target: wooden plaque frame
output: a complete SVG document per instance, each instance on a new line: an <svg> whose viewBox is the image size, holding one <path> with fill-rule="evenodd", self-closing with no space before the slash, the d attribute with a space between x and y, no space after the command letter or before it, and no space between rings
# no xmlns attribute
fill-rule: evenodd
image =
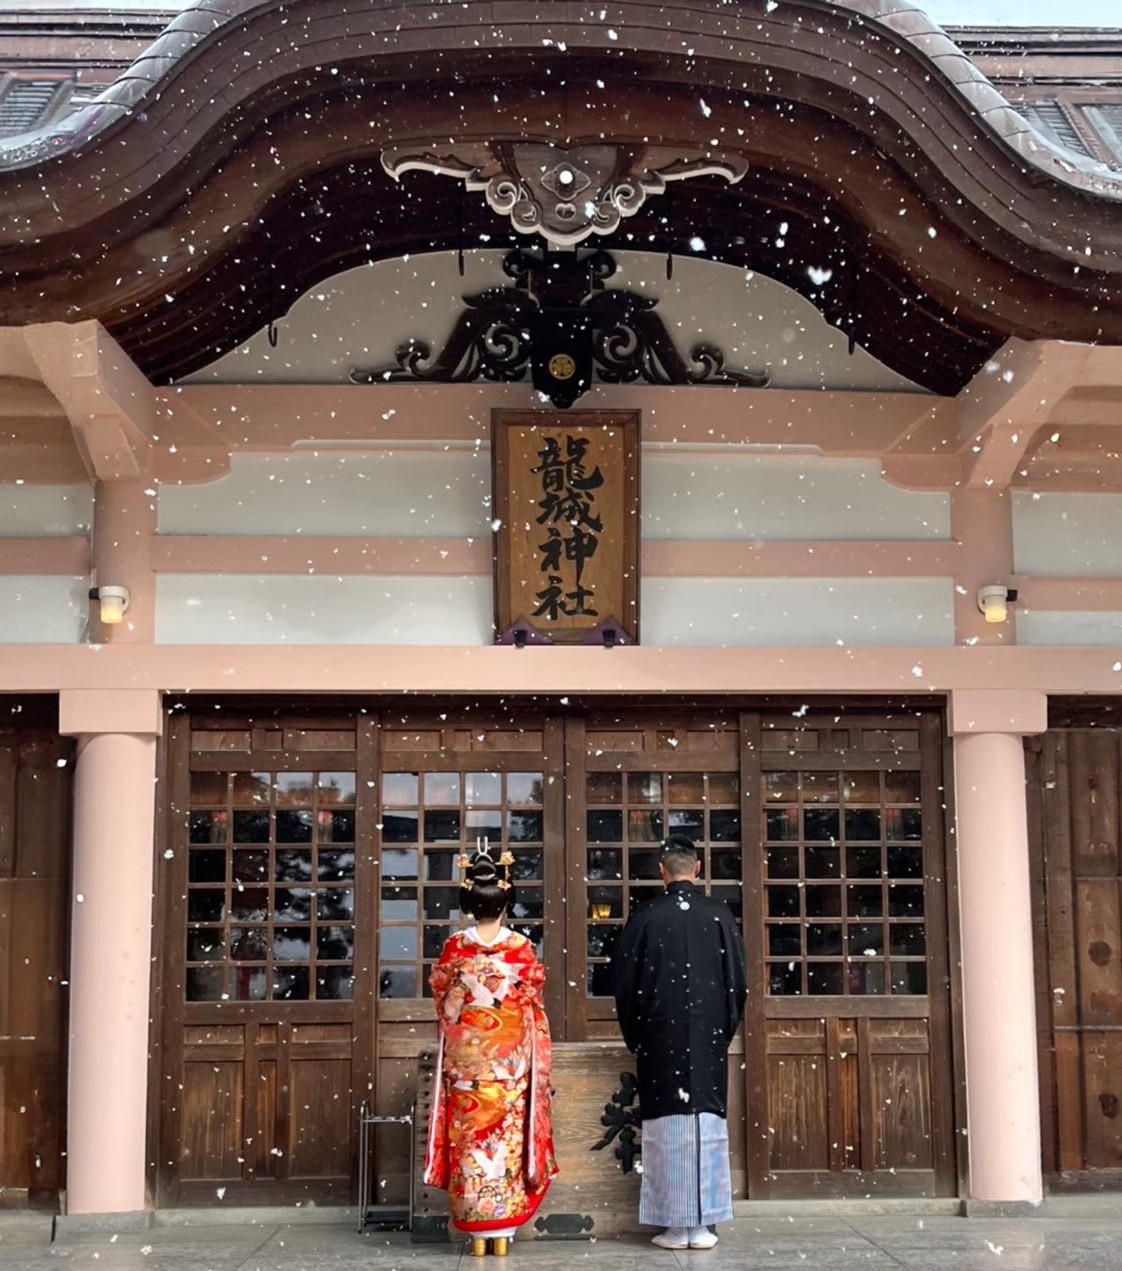
<svg viewBox="0 0 1122 1271"><path fill-rule="evenodd" d="M605 626L621 630L626 641L639 641L640 411L526 411L494 410L492 417L493 516L497 524L493 544L496 639L501 639L517 627L559 643L592 643ZM569 480L576 474L589 488L572 487ZM571 439L587 440L588 447L570 448Z"/></svg>

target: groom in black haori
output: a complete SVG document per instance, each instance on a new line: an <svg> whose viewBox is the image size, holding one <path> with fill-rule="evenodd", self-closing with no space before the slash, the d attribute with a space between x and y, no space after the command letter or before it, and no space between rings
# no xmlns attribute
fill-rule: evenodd
<svg viewBox="0 0 1122 1271"><path fill-rule="evenodd" d="M707 896L698 884L699 858L691 839L675 834L664 842L659 863L667 891L639 908L627 922L612 958L613 990L624 1041L636 1057L642 1137L641 1223L665 1228L652 1242L669 1249L708 1249L718 1242L710 1226L733 1218L727 1119L727 1051L742 1017L747 994L745 949L735 918L726 905Z"/></svg>

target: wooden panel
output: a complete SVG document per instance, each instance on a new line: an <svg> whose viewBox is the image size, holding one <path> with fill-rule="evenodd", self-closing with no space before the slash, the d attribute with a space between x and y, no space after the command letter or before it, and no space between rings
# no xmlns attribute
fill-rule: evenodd
<svg viewBox="0 0 1122 1271"><path fill-rule="evenodd" d="M66 994L69 904L71 743L39 729L0 730L0 1191L8 1203L53 1204L64 1181L64 1147L66 1060Z"/></svg>
<svg viewBox="0 0 1122 1271"><path fill-rule="evenodd" d="M1122 975L1120 969L1122 954L1122 917L1118 879L1096 879L1078 881L1075 888L1079 989L1078 1002L1081 1026L1122 1025Z"/></svg>
<svg viewBox="0 0 1122 1271"><path fill-rule="evenodd" d="M349 1177L351 1165L351 1067L349 1058L340 1060L298 1059L294 1057L291 1064L290 1104L293 1110L290 1120L289 1173L291 1178L312 1178Z"/></svg>
<svg viewBox="0 0 1122 1271"><path fill-rule="evenodd" d="M875 1054L870 1064L872 1081L874 1116L873 1132L875 1136L874 1163L877 1170L928 1169L933 1168L929 1066L928 1056L918 1054L891 1055Z"/></svg>
<svg viewBox="0 0 1122 1271"><path fill-rule="evenodd" d="M1114 726L1055 728L1029 748L1030 771L1040 773L1039 789L1030 798L1033 873L1044 896L1034 916L1044 1164L1051 1188L1117 1189L1122 1179L1122 957L1122 802L1120 795L1122 735Z"/></svg>
<svg viewBox="0 0 1122 1271"><path fill-rule="evenodd" d="M1122 1032L1099 1033L1089 1030L1083 1036L1085 1087L1086 1160L1096 1169L1122 1168Z"/></svg>
<svg viewBox="0 0 1122 1271"><path fill-rule="evenodd" d="M827 1103L827 1073L824 1051L821 1056L790 1054L770 1056L768 1067L769 1119L773 1135L770 1162L772 1171L830 1169Z"/></svg>
<svg viewBox="0 0 1122 1271"><path fill-rule="evenodd" d="M183 1069L183 1086L181 1094L183 1132L179 1165L180 1178L196 1180L221 1180L241 1177L243 1069L241 1062L187 1062Z"/></svg>

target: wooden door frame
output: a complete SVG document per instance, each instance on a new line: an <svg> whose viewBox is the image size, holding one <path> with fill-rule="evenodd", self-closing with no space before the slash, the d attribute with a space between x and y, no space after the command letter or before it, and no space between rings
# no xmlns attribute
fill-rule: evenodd
<svg viewBox="0 0 1122 1271"><path fill-rule="evenodd" d="M569 973L564 950L575 951L586 938L585 913L570 902L585 869L584 729L589 710L610 707L633 712L686 711L700 715L733 710L738 718L742 809L761 806L761 718L791 705L791 699L745 699L735 703L701 700L575 698L561 710L533 703L544 721L544 752L557 755L560 778L545 787L543 864L559 880L552 890L543 886L543 930L547 943L549 1011L561 1041L578 1042L586 1037L585 984ZM952 1064L932 1073L932 1132L942 1125L942 1172L949 1168L959 1194L966 1194L968 1164L963 1135L965 1114L956 857L939 805L946 802L946 815L953 823L953 761L940 706L931 700L811 700L811 708L872 712L922 711L923 745L931 748L937 771L924 753L923 780L942 786L942 797L925 795L924 802L941 813L923 835L942 838L942 850L932 857L944 863L942 912L929 915L929 944L936 947L935 918L942 924L941 953L949 989L941 987L943 1002L937 1011L933 994L930 1019L952 1050ZM149 1089L149 1159L153 1164L149 1188L157 1204L174 1196L175 1157L161 1139L167 1114L161 1103L168 1060L168 1030L184 1024L184 1009L168 978L185 920L185 901L176 896L163 856L177 816L186 816L189 796L192 712L171 710L160 746L160 782L156 843L157 884L155 897L152 1054ZM379 789L383 754L378 711L386 702L341 697L286 707L273 697L247 702L231 699L223 707L280 719L305 720L310 713L356 723L356 749L352 760L357 772L371 771ZM371 965L373 993L355 999L354 1116L368 1083L375 1083L379 1059L376 922L356 925L355 966ZM745 1035L745 1111L749 1180L761 1178L767 1169L766 1037L758 1029ZM758 861L747 830L742 830L744 930L749 953L750 991L762 996L766 986L763 927L752 917L761 907ZM356 821L364 808L374 818L373 794L361 779L356 794ZM457 705L456 697L410 702L411 713ZM496 695L478 695L473 701L515 702ZM753 1109L761 1109L762 1135L752 1123ZM375 903L379 894L380 868L371 884ZM936 1096L936 1078L945 1079L946 1091ZM364 894L356 872L356 906ZM817 1009L806 999L808 1014Z"/></svg>

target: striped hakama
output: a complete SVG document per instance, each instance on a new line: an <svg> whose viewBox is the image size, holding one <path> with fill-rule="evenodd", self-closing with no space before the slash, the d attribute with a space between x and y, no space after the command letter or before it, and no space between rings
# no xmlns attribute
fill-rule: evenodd
<svg viewBox="0 0 1122 1271"><path fill-rule="evenodd" d="M645 1225L692 1228L730 1221L733 1216L728 1131L725 1118L709 1113L662 1116L642 1122L641 1150L642 1170L639 1221Z"/></svg>

